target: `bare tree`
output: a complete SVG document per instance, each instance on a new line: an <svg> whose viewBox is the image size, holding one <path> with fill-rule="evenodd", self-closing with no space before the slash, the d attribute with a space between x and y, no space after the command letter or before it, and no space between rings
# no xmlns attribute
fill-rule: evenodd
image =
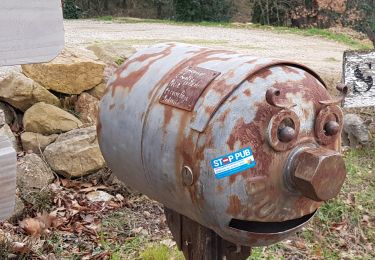
<svg viewBox="0 0 375 260"><path fill-rule="evenodd" d="M366 33L368 37L372 42L375 49L375 33L373 29L368 26L366 29Z"/></svg>

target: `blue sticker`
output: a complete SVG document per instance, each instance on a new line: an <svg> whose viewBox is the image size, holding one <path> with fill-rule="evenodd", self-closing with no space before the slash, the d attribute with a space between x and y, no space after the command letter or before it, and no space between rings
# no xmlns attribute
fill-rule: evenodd
<svg viewBox="0 0 375 260"><path fill-rule="evenodd" d="M246 148L241 150L212 160L211 163L216 178L219 179L241 172L256 166L256 164L251 148Z"/></svg>

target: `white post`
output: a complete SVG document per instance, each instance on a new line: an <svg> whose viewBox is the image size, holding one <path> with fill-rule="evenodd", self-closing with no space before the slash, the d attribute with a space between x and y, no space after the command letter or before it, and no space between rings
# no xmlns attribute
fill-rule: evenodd
<svg viewBox="0 0 375 260"><path fill-rule="evenodd" d="M0 0L0 66L45 62L49 61L56 57L62 49L64 45L64 33L61 0ZM17 156L16 152L8 138L0 133L0 220L8 218L13 212L15 204L16 180ZM0 129L5 123L5 117L2 110L0 116Z"/></svg>

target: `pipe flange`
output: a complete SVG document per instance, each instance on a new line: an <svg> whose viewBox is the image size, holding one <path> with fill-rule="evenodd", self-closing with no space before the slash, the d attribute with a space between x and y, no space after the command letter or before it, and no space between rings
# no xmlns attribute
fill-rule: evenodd
<svg viewBox="0 0 375 260"><path fill-rule="evenodd" d="M340 136L343 126L343 114L341 108L336 105L330 105L332 106L327 106L322 109L318 114L315 124L315 135L319 144L324 145L328 145L334 142Z"/></svg>
<svg viewBox="0 0 375 260"><path fill-rule="evenodd" d="M277 151L285 151L289 150L295 146L297 141L300 130L300 122L298 117L296 113L288 109L286 109L281 111L272 117L269 124L268 129L268 141L272 148Z"/></svg>

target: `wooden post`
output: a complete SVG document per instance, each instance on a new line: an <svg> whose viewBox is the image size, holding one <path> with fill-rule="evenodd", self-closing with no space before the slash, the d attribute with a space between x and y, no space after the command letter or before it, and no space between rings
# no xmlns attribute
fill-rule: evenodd
<svg viewBox="0 0 375 260"><path fill-rule="evenodd" d="M183 253L187 260L220 260L224 259L229 260L245 260L251 255L251 247L239 246L223 239L213 231L186 217L172 210L165 208L165 213L168 225L176 242L178 247Z"/></svg>

